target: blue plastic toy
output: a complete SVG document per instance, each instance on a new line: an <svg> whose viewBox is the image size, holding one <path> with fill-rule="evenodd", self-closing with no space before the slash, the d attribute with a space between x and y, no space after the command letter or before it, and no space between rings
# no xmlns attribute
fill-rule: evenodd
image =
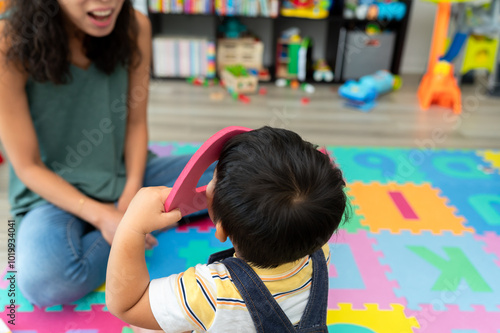
<svg viewBox="0 0 500 333"><path fill-rule="evenodd" d="M248 31L246 26L239 21L238 18L232 17L227 17L219 27L218 30L219 32L223 33L226 38L240 38L242 34L246 33Z"/></svg>
<svg viewBox="0 0 500 333"><path fill-rule="evenodd" d="M378 9L378 20L394 20L399 21L403 19L406 14L407 8L405 2L393 2L389 3L377 3Z"/></svg>
<svg viewBox="0 0 500 333"><path fill-rule="evenodd" d="M350 80L348 81L339 88L339 95L347 100L346 106L354 107L364 112L368 112L376 105L375 101L379 95L398 89L401 85L401 79L398 77L385 70L380 70L373 74L361 77L358 81Z"/></svg>

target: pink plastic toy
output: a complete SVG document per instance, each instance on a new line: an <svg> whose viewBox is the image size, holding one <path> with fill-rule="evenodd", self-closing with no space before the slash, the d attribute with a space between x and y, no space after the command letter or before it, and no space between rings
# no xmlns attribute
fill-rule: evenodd
<svg viewBox="0 0 500 333"><path fill-rule="evenodd" d="M185 216L207 208L206 195L205 196L206 186L196 188L198 182L204 172L213 162L217 161L224 145L229 139L239 134L250 131L252 129L236 126L231 126L221 130L208 139L196 152L189 161L176 181L165 203L165 211L170 211L179 207L183 216Z"/></svg>

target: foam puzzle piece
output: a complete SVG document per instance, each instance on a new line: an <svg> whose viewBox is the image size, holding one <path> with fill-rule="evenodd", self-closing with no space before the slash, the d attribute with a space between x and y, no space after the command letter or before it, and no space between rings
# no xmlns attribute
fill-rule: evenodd
<svg viewBox="0 0 500 333"><path fill-rule="evenodd" d="M487 173L483 170L488 167L489 163L485 162L481 157L477 155L476 151L455 151L437 150L428 158L423 160L419 169L426 174L426 178L436 187L442 188L442 186L451 185L459 183L465 187L489 187L495 185L500 187L500 174L496 173Z"/></svg>
<svg viewBox="0 0 500 333"><path fill-rule="evenodd" d="M481 151L477 152L478 156L482 157L485 162L489 164L492 168L495 168L497 173L500 173L500 151L498 150L484 150L486 151Z"/></svg>
<svg viewBox="0 0 500 333"><path fill-rule="evenodd" d="M157 143L149 146L149 150L159 156L167 156L172 155L172 150L173 152L174 147L172 144L162 143Z"/></svg>
<svg viewBox="0 0 500 333"><path fill-rule="evenodd" d="M495 262L499 268L500 266L500 235L496 234L492 232L489 232L484 235L477 235L473 236L479 241L483 241L486 245L487 246L483 249L488 253L494 254L497 258Z"/></svg>
<svg viewBox="0 0 500 333"><path fill-rule="evenodd" d="M472 311L462 311L457 305L448 305L446 311L441 311L435 310L431 304L423 304L420 311L407 310L407 313L417 319L421 327L420 332L430 333L459 332L471 330L480 333L500 333L500 322L498 312L488 312L481 306L472 306Z"/></svg>
<svg viewBox="0 0 500 333"><path fill-rule="evenodd" d="M350 233L354 233L360 230L369 230L368 226L362 225L361 222L364 218L363 216L357 213L359 206L353 205L352 200L353 202L353 197L350 193L349 185L347 184L345 191L347 195L348 199L348 205L347 207L349 219L345 220L346 214L344 214L344 217L339 228L345 230Z"/></svg>
<svg viewBox="0 0 500 333"><path fill-rule="evenodd" d="M63 310L59 312L46 312L36 307L32 312L17 312L15 326L8 326L12 329L22 332L32 330L38 333L64 333L89 330L97 330L97 332L114 333L121 333L123 328L127 326L124 322L115 317L107 311L103 311L103 306L99 305L93 306L92 311L82 312L74 312L74 306L69 305L63 307ZM0 313L1 318L5 316L5 311Z"/></svg>
<svg viewBox="0 0 500 333"><path fill-rule="evenodd" d="M500 280L500 229L495 226L500 220L500 150L474 151L470 150L428 150L328 147L341 167L348 166L343 170L348 181L346 192L351 199L353 208L352 220L330 240L331 262L329 269L329 333L347 333L414 332L431 333L500 333ZM43 309L35 308L18 292L16 296L17 307L16 333L132 333L131 329L108 312L105 307L104 285L68 307L59 305ZM205 218L158 235L160 243L156 249L146 251L146 260L152 279L180 272L198 263L205 263L210 254L233 246L228 242L222 245L214 236L214 224ZM193 154L202 143L156 142L149 148L160 156ZM0 276L0 318L5 318L5 306L10 303L5 291L9 284L4 270ZM436 225L435 229L415 227L421 219ZM415 320L420 324L421 329L417 331ZM437 218L430 220L429 213Z"/></svg>
<svg viewBox="0 0 500 333"><path fill-rule="evenodd" d="M173 146L172 155L176 156L178 155L193 154L200 148L202 143L193 142L191 143L179 143L175 142Z"/></svg>
<svg viewBox="0 0 500 333"><path fill-rule="evenodd" d="M406 298L409 309L419 309L422 304L432 304L435 310L445 310L448 305L456 304L464 311L472 311L472 305L482 305L489 311L500 311L500 269L495 263L498 259L495 254L486 253L484 249L485 244L477 239L471 234L465 234L459 237L449 233L437 236L427 232L420 235L415 235L409 232L403 232L397 236L387 232L382 232L378 234L369 234L378 241L373 247L383 252L383 257L379 258L380 263L389 266L392 272L386 274L389 279L397 282L400 288L395 291L396 295Z"/></svg>
<svg viewBox="0 0 500 333"><path fill-rule="evenodd" d="M16 293L16 298L17 312L26 312L33 311L34 308L32 304L19 292ZM7 291L8 285L5 285L5 288L0 288L0 310L5 309L6 306L10 305L10 298L8 297L8 293ZM17 286L17 282L16 280L15 287L16 291L19 291L19 287ZM6 281L6 276L3 276L1 280Z"/></svg>
<svg viewBox="0 0 500 333"><path fill-rule="evenodd" d="M416 234L426 231L430 231L435 234L440 234L448 231L457 235L474 232L473 228L464 226L464 218L455 215L456 208L448 206L445 198L439 196L439 191L427 183L417 185L410 183L401 185L394 183L382 184L378 183L366 184L356 182L349 185L349 192L353 197L352 203L357 206L356 213L363 216L361 223L369 227L370 232L378 233L382 230L388 230L395 234L407 229ZM417 216L409 218L404 214L409 214L408 209ZM391 193L398 195L399 200L395 201Z"/></svg>
<svg viewBox="0 0 500 333"><path fill-rule="evenodd" d="M219 131L208 139L196 152L191 158L177 179L165 203L165 211L170 211L179 207L183 216L185 216L207 208L206 197L205 193L206 187L196 187L199 180L207 168L218 159L224 145L229 139L239 134L251 131L251 129L238 126L230 126Z"/></svg>
<svg viewBox="0 0 500 333"><path fill-rule="evenodd" d="M105 291L93 291L77 301L71 304L75 305L74 311L91 311L93 306L96 305L104 305L106 304L105 299ZM107 311L107 306L103 306L103 311Z"/></svg>
<svg viewBox="0 0 500 333"><path fill-rule="evenodd" d="M105 305L105 291L103 286L94 291L88 294L82 298L72 303L74 306L74 311L90 311L93 305ZM16 303L17 307L16 312L30 312L34 311L35 307L27 300L19 290L16 282L15 286L16 292ZM8 285L2 285L0 288L0 309L3 309L10 304L10 299L7 294L6 290ZM59 312L63 310L63 307L60 305L54 305L56 306L47 307L42 310L48 312ZM2 276L2 281L5 281L6 275ZM107 311L106 306L103 310Z"/></svg>
<svg viewBox="0 0 500 333"><path fill-rule="evenodd" d="M454 183L444 183L440 185L442 195L447 197L452 205L457 207L457 215L463 216L466 220L465 225L473 228L479 235L489 231L500 233L500 185L485 183L487 184L467 185L461 182Z"/></svg>
<svg viewBox="0 0 500 333"><path fill-rule="evenodd" d="M391 303L400 303L405 304L404 298L397 298L393 290L399 287L396 281L389 281L385 274L390 270L389 266L381 265L378 259L383 253L374 251L372 247L375 243L374 239L367 237L367 232L361 230L354 234L348 233L344 231L340 231L329 240L331 254L330 265L330 284L329 289L328 308L333 309L338 308L338 303L350 303L355 309L364 309L364 303L375 303L379 304L380 308L389 309Z"/></svg>
<svg viewBox="0 0 500 333"><path fill-rule="evenodd" d="M215 238L215 229L213 228L206 232L199 232L194 228L189 228L179 233L175 228L162 233L157 236L159 245L152 250L150 255L146 258L151 279L159 278L168 276L172 274L177 274L186 270L190 267L196 264L205 264L210 254L232 247L232 245L229 240L224 243L222 243ZM202 248L196 247L202 244Z"/></svg>
<svg viewBox="0 0 500 333"><path fill-rule="evenodd" d="M378 149L355 147L342 147L328 146L327 148L343 172L345 179L349 182L355 182L370 183L375 181L384 184L389 182L404 183L408 182L419 183L426 181L425 174L420 171L413 161L413 155L412 150L408 149L390 148L382 148Z"/></svg>
<svg viewBox="0 0 500 333"><path fill-rule="evenodd" d="M344 332L361 332L392 333L412 333L414 328L420 328L419 324L416 318L406 316L404 306L400 304L391 304L391 309L379 309L378 304L365 304L365 309L353 309L351 304L341 303L338 310L329 309L327 313L327 324L330 332L337 332L337 327L347 325L354 327L358 327L358 331L350 330ZM359 330L359 327L369 329L364 331Z"/></svg>

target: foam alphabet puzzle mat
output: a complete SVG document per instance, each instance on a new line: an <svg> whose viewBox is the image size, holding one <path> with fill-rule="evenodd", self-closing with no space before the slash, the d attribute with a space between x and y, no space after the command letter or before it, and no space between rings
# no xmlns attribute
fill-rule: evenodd
<svg viewBox="0 0 500 333"><path fill-rule="evenodd" d="M500 333L500 150L427 150L396 148L343 147L327 147L327 151L343 170L347 184L346 192L351 202L352 217L330 240L331 255L327 325L330 333ZM0 274L0 318L13 333L130 333L131 329L108 312L105 306L104 286L72 304L41 309L33 306L20 295L16 300L16 326L9 324L7 270ZM156 278L179 272L197 264L206 262L209 254L230 247L230 242L222 244L214 238L215 229L210 220L205 218L158 235L159 246L146 252L146 258L151 277ZM195 143L158 142L150 144L150 149L160 156L194 153L201 144Z"/></svg>

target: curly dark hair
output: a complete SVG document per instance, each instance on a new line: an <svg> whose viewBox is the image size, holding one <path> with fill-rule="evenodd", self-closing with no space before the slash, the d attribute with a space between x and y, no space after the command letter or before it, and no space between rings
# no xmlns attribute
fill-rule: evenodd
<svg viewBox="0 0 500 333"><path fill-rule="evenodd" d="M45 82L50 81L56 84L64 84L71 80L68 38L64 23L63 14L56 0L10 0L3 37L8 38L9 48L6 55L6 59L17 64L37 82ZM125 0L113 30L109 35L100 38L87 35L84 37L83 46L87 57L95 64L98 69L107 74L111 74L117 65L128 66L136 64L140 54L137 44L138 32L138 25L131 0Z"/></svg>

